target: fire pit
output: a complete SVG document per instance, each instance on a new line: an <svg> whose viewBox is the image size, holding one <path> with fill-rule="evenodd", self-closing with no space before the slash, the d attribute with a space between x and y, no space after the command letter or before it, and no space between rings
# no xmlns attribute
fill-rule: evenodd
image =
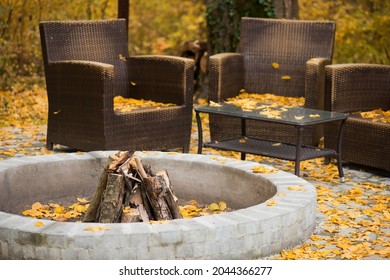
<svg viewBox="0 0 390 280"><path fill-rule="evenodd" d="M0 161L0 259L248 259L259 258L279 252L283 249L300 244L308 239L315 227L316 190L310 183L294 175L281 171L269 174L254 173L252 169L259 163L206 155L153 152L137 152L145 162L149 163L157 170L168 170L177 196L183 199L194 199L206 203L224 200L234 211L220 214L187 219L177 219L165 224L134 223L126 224L115 223L103 224L63 222L43 220L44 225L40 227L33 226L40 220L21 216L17 211L21 206L30 205L37 201L56 201L69 197L92 196L107 157L117 151L99 151L82 154L77 153L17 158ZM109 229L95 232L84 230L91 226L103 226Z"/></svg>

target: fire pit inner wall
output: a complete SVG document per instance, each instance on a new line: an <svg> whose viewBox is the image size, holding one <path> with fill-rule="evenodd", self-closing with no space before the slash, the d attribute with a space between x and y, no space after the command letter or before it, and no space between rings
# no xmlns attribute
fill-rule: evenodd
<svg viewBox="0 0 390 280"><path fill-rule="evenodd" d="M51 201L55 202L71 197L91 197L96 189L100 175L109 155L113 154L117 151L99 151L82 154L78 153L16 158L0 161L0 259L245 259L260 258L299 244L308 239L315 227L316 192L314 186L303 179L282 171L270 174L255 174L252 170L258 163L213 156L156 152L137 152L145 163L149 163L154 171L167 170L177 197L186 200L194 199L200 202L207 203L225 201L234 211L220 214L188 219L173 220L166 224L133 223L129 224L103 224L109 229L97 232L86 231L85 227L103 225L42 220L44 227L35 227L37 219L20 216L21 211L24 207L37 201L44 202ZM292 185L301 185L304 191L291 191L287 188ZM277 204L273 206L266 206L269 199L277 200Z"/></svg>

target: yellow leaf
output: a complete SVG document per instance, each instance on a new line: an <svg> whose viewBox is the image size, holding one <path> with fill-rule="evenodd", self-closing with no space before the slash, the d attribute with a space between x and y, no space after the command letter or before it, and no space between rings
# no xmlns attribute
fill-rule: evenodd
<svg viewBox="0 0 390 280"><path fill-rule="evenodd" d="M272 146L279 146L283 144L280 143L276 143L272 144Z"/></svg>
<svg viewBox="0 0 390 280"><path fill-rule="evenodd" d="M149 220L149 224L168 224L171 222L169 220L165 220L155 221L151 220L150 222Z"/></svg>
<svg viewBox="0 0 390 280"><path fill-rule="evenodd" d="M277 201L272 199L270 200L268 200L266 205L269 206L275 206L277 203Z"/></svg>
<svg viewBox="0 0 390 280"><path fill-rule="evenodd" d="M210 106L215 107L221 107L222 105L218 103L211 101L209 103Z"/></svg>
<svg viewBox="0 0 390 280"><path fill-rule="evenodd" d="M278 63L274 62L273 61L272 66L274 69L279 69L279 65L280 66Z"/></svg>
<svg viewBox="0 0 390 280"><path fill-rule="evenodd" d="M281 77L283 80L289 80L292 78L290 77L291 76L285 75Z"/></svg>
<svg viewBox="0 0 390 280"><path fill-rule="evenodd" d="M304 118L304 116L296 116L294 117L296 120L300 120Z"/></svg>
<svg viewBox="0 0 390 280"><path fill-rule="evenodd" d="M220 201L218 205L220 210L222 211L226 210L227 206L226 202L222 201Z"/></svg>
<svg viewBox="0 0 390 280"><path fill-rule="evenodd" d="M88 203L89 201L87 199L83 198L77 198L77 201L81 203Z"/></svg>
<svg viewBox="0 0 390 280"><path fill-rule="evenodd" d="M134 85L135 87L136 83L132 81L130 82L133 87Z"/></svg>
<svg viewBox="0 0 390 280"><path fill-rule="evenodd" d="M44 226L43 222L39 222L41 221L38 222L33 225L36 227L40 227Z"/></svg>
<svg viewBox="0 0 390 280"><path fill-rule="evenodd" d="M192 201L191 199L188 203L191 205L197 205L198 202L197 201L193 199Z"/></svg>
<svg viewBox="0 0 390 280"><path fill-rule="evenodd" d="M110 230L111 229L103 226L90 226L85 228L84 229L84 230L89 231L94 231L94 232L106 230Z"/></svg>
<svg viewBox="0 0 390 280"><path fill-rule="evenodd" d="M264 166L260 165L260 166L253 167L251 170L254 172L252 173L257 173L268 174L277 172L277 169L272 168L268 168Z"/></svg>
<svg viewBox="0 0 390 280"><path fill-rule="evenodd" d="M301 186L290 186L289 185L288 190L301 191L306 191L306 189L305 189Z"/></svg>
<svg viewBox="0 0 390 280"><path fill-rule="evenodd" d="M208 209L214 211L220 210L219 206L217 205L219 204L214 203L210 203L212 204L208 205Z"/></svg>
<svg viewBox="0 0 390 280"><path fill-rule="evenodd" d="M42 204L38 202L37 202L33 204L31 208L32 209L34 210L42 208Z"/></svg>
<svg viewBox="0 0 390 280"><path fill-rule="evenodd" d="M318 114L310 114L309 117L312 118L320 118L320 115Z"/></svg>
<svg viewBox="0 0 390 280"><path fill-rule="evenodd" d="M239 141L239 143L246 143L247 139L245 138L240 138Z"/></svg>

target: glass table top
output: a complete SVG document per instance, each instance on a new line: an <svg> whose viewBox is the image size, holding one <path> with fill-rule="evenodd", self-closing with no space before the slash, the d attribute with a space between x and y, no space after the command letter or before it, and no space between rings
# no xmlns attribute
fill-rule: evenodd
<svg viewBox="0 0 390 280"><path fill-rule="evenodd" d="M236 117L244 119L262 120L272 122L293 125L303 125L301 126L323 123L333 121L347 119L348 114L298 107L294 107L276 106L268 104L257 103L256 109L250 110L245 110L233 104L221 103L213 103L213 105L194 106L195 111L198 112Z"/></svg>

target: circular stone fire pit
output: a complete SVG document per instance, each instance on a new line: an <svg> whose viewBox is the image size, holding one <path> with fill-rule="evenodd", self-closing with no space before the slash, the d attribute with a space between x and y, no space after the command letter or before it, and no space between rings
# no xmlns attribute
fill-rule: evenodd
<svg viewBox="0 0 390 280"><path fill-rule="evenodd" d="M81 153L15 158L0 161L0 259L249 259L258 258L277 253L286 248L298 245L307 240L315 228L316 190L310 183L294 175L280 171L270 174L256 174L250 169L260 164L253 162L206 155L165 153L161 152L138 152L143 161L150 163L154 171L168 170L175 193L181 199L194 199L200 202L209 203L223 200L235 211L189 219L177 219L165 224L132 223L128 224L100 224L61 222L34 219L16 214L15 210L38 201L58 201L67 197L92 196L97 186L100 175L108 157L116 151ZM110 229L94 232L84 230L86 227L100 225ZM300 185L305 191L291 190L287 187ZM267 206L267 200L272 199L278 202L273 206ZM34 227L36 221L43 221L44 227Z"/></svg>

